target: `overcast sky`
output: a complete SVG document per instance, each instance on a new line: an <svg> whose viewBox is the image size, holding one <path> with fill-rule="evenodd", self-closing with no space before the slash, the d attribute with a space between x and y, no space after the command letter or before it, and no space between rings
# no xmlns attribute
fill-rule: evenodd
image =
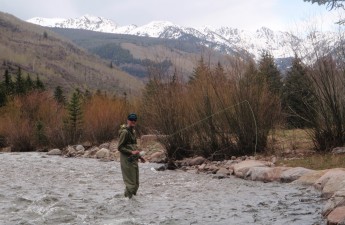
<svg viewBox="0 0 345 225"><path fill-rule="evenodd" d="M318 18L318 25L323 26L324 31L339 18L339 12L332 11L328 11L324 5L320 6L315 4L307 3L302 0L58 0L54 1L46 0L0 0L0 11L9 13L21 19L26 20L34 17L57 18L76 18L86 14L104 17L112 20L116 23L121 26L133 24L140 26L148 23L152 21L169 21L177 25L195 27L209 26L216 27L227 26L243 29L254 30L263 26L273 29L284 30L291 30L302 21L310 23L316 18Z"/></svg>

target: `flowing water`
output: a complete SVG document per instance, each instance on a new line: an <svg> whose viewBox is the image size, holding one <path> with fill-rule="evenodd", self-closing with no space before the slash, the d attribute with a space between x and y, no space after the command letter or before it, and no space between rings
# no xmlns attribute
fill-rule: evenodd
<svg viewBox="0 0 345 225"><path fill-rule="evenodd" d="M95 159L65 158L58 156L48 156L43 153L1 153L0 158L0 224L8 225L17 224L30 224L34 225L47 224L93 224L97 225L126 224L132 225L147 224L181 225L188 224L216 225L259 224L267 225L272 224L282 224L286 225L295 224L305 225L316 224L326 224L321 215L321 209L324 204L320 197L318 192L312 189L290 184L253 182L232 177L225 179L215 179L210 175L179 171L170 171L158 172L153 169L157 164L140 164L140 188L137 196L130 200L123 197L124 186L118 162L101 162Z"/></svg>

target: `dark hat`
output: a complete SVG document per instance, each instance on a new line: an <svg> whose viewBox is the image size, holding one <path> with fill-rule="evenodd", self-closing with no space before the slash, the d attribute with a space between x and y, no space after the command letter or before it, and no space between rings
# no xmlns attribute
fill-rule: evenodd
<svg viewBox="0 0 345 225"><path fill-rule="evenodd" d="M128 115L128 120L133 121L137 121L137 115L134 113L132 113Z"/></svg>

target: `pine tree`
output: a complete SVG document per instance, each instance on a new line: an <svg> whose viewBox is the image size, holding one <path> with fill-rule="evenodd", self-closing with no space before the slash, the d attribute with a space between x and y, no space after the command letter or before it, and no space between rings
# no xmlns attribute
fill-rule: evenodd
<svg viewBox="0 0 345 225"><path fill-rule="evenodd" d="M282 96L282 101L283 109L287 117L287 121L288 125L294 127L303 128L308 126L307 118L309 117L311 112L307 112L307 108L311 107L313 103L313 99L311 89L311 83L307 76L306 68L304 66L301 61L296 55L293 61L291 69L287 72L285 80L284 85Z"/></svg>
<svg viewBox="0 0 345 225"><path fill-rule="evenodd" d="M0 84L0 107L5 106L7 101L7 97L5 88L3 84Z"/></svg>
<svg viewBox="0 0 345 225"><path fill-rule="evenodd" d="M61 87L62 86L57 86L54 91L54 97L55 99L59 104L64 105L66 104L66 99L64 95L63 96L63 91Z"/></svg>
<svg viewBox="0 0 345 225"><path fill-rule="evenodd" d="M261 58L259 61L258 71L259 71L258 75L260 80L267 83L268 86L270 91L275 94L279 94L281 93L282 85L280 72L277 67L274 61L274 59L272 55L266 51L262 53Z"/></svg>
<svg viewBox="0 0 345 225"><path fill-rule="evenodd" d="M209 73L209 69L205 63L203 57L201 57L196 68L195 68L191 77L190 78L189 83L191 84L205 76Z"/></svg>
<svg viewBox="0 0 345 225"><path fill-rule="evenodd" d="M28 75L26 78L25 83L24 81L25 92L31 92L29 91L33 90L34 86L34 84L29 74Z"/></svg>
<svg viewBox="0 0 345 225"><path fill-rule="evenodd" d="M19 66L18 68L15 84L15 90L16 94L24 94L25 92L25 84L23 79L22 76L21 68Z"/></svg>
<svg viewBox="0 0 345 225"><path fill-rule="evenodd" d="M73 94L67 107L68 113L68 122L67 120L68 125L68 129L70 134L71 142L74 143L79 140L80 134L81 136L82 117L83 115L81 105L81 98L80 91L76 90Z"/></svg>
<svg viewBox="0 0 345 225"><path fill-rule="evenodd" d="M308 127L308 118L312 112L309 110L307 111L308 108L313 108L312 106L314 101L313 100L311 82L308 78L306 69L302 63L300 57L299 59L296 55L293 61L291 69L287 73L284 84L282 96L282 103L284 112L287 114L287 122L289 126L294 127L301 128Z"/></svg>
<svg viewBox="0 0 345 225"><path fill-rule="evenodd" d="M6 68L4 75L4 82L3 84L5 93L7 94L5 95L9 95L13 94L14 90L14 85L11 78L9 74L9 72Z"/></svg>
<svg viewBox="0 0 345 225"><path fill-rule="evenodd" d="M45 89L43 82L39 79L38 74L36 77L35 85L35 89L42 91L46 90Z"/></svg>

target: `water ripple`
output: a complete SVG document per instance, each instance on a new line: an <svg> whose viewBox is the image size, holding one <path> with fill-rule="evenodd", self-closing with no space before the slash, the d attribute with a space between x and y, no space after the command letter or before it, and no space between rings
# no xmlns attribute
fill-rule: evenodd
<svg viewBox="0 0 345 225"><path fill-rule="evenodd" d="M42 153L5 153L0 155L1 164L0 169L0 224L12 225L16 224L50 224L90 224L99 225L130 224L134 225L155 224L177 225L192 224L214 225L247 224L280 225L290 224L294 225L325 224L321 216L322 200L315 190L300 186L295 186L291 184L265 183L242 180L232 177L228 179L213 179L211 175L190 173L179 171L171 171L159 172L151 170L154 164L140 164L140 178L141 184L138 194L132 201L123 197L123 185L119 162L102 162L92 159L77 159L52 156L47 157Z"/></svg>

